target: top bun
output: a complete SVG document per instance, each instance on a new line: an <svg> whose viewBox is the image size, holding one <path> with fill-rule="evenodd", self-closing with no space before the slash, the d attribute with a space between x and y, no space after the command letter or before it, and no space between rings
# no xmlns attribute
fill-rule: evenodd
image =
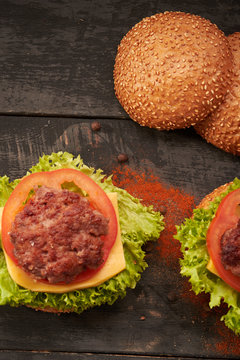
<svg viewBox="0 0 240 360"><path fill-rule="evenodd" d="M118 48L114 69L114 82L116 95L120 103L131 118L142 125L163 130L167 130L188 127L197 123L203 119L221 103L231 83L233 60L227 39L221 30L214 24L200 16L179 12L164 12L145 18L133 27L122 40Z"/></svg>
<svg viewBox="0 0 240 360"><path fill-rule="evenodd" d="M195 126L195 130L208 142L221 149L232 154L240 156L240 80L240 32L229 35L228 39L233 56L234 61L233 70L233 76L231 86L224 100L218 108L200 123Z"/></svg>

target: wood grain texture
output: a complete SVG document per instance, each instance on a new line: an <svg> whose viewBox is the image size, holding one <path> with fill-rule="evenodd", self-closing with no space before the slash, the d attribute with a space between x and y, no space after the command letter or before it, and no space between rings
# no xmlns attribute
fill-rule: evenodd
<svg viewBox="0 0 240 360"><path fill-rule="evenodd" d="M150 360L148 359L155 360L192 360L195 358L171 357L162 357L156 356L158 357L152 356L150 359L149 356L142 356L114 354L106 354L84 353L73 353L51 352L42 352L10 351L0 351L0 360L10 359L13 360L40 360L44 359L49 360L56 360L54 359L63 360L90 360L88 359L97 360ZM202 360L213 360L209 358L202 358ZM221 360L215 358L214 360Z"/></svg>
<svg viewBox="0 0 240 360"><path fill-rule="evenodd" d="M224 355L216 348L216 343L222 340L216 328L216 324L222 313L216 310L207 311L207 297L195 297L193 303L188 296L183 296L188 287L187 280L180 277L178 258L169 266L164 258L160 257L154 248L147 253L148 269L143 273L142 278L135 289L128 291L126 298L118 301L112 306L103 306L84 313L80 315L72 314L55 315L38 312L25 308L11 308L7 306L0 307L0 350L15 350L81 353L114 354L145 356L206 357L220 357ZM2 116L0 120L0 155L1 175L7 174L12 179L23 176L30 167L38 161L38 157L44 153L48 154L54 151L68 151L75 155L80 154L87 165L103 169L109 176L118 165L117 156L120 152L128 153L129 158L128 166L140 172L151 170L160 180L179 187L198 198L202 197L218 185L231 181L236 175L240 159L223 152L207 144L192 130L172 132L162 132L142 127L130 120L100 119L101 129L96 132L91 130L91 119ZM237 358L236 354L229 351L228 358Z"/></svg>
<svg viewBox="0 0 240 360"><path fill-rule="evenodd" d="M168 1L144 0L133 1L119 0L111 2L106 0L57 1L5 0L0 3L0 113L55 115L128 118L114 96L112 72L118 44L125 33L144 17L168 10L173 11L177 10L196 13L213 21L227 34L240 30L240 6L237 0L203 0L195 2L189 0L182 2L175 0Z"/></svg>
<svg viewBox="0 0 240 360"><path fill-rule="evenodd" d="M130 120L114 96L112 73L117 47L124 34L134 25L144 17L167 10L191 12L207 18L216 24L227 34L240 30L240 4L238 0L203 0L199 1L159 0L115 0L60 0L5 0L0 3L0 176L7 175L12 180L23 176L30 167L36 163L40 155L60 151L67 151L76 155L80 154L87 165L102 169L109 176L119 165L117 158L119 153L126 153L129 158L127 165L134 170L141 172L151 170L159 180L184 190L195 197L196 203L215 188L230 181L239 174L240 158L224 152L207 143L191 129L171 132L160 132L154 129L144 128ZM220 331L219 319L225 309L208 311L208 298L204 296L184 296L189 292L188 281L180 276L178 258L169 266L164 257L160 257L154 247L147 254L148 266L135 290L129 290L125 298L116 302L113 306L104 306L86 312L81 315L71 314L56 315L39 312L26 308L0 307L0 359L78 359L135 360L219 358L238 359L240 351L221 351L221 345L227 334L233 345L238 340L229 330ZM91 131L91 124L95 119L101 123L101 131Z"/></svg>
<svg viewBox="0 0 240 360"><path fill-rule="evenodd" d="M166 132L161 132L141 126L130 120L104 119L97 119L101 125L101 130L96 132L91 130L92 119L59 118L0 116L0 158L1 168L0 175L7 174L12 179L20 177L34 164L43 153L47 154L58 151L67 151L75 155L80 154L85 162L96 168L100 166L106 174L111 174L113 168L119 165L117 157L120 153L126 153L129 158L128 164L133 168L145 171L151 169L163 181L171 185L180 187L192 194L199 200L218 186L230 181L238 174L239 157L226 153L208 144L191 129Z"/></svg>

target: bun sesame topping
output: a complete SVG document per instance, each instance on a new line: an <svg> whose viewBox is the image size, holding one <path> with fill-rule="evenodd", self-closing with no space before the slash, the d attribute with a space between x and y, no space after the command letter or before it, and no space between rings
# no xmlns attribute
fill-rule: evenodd
<svg viewBox="0 0 240 360"><path fill-rule="evenodd" d="M231 153L235 155L240 155L240 83L240 32L228 36L228 39L234 60L233 71L233 76L231 86L222 104L207 118L196 126L195 129L206 141L223 150Z"/></svg>
<svg viewBox="0 0 240 360"><path fill-rule="evenodd" d="M116 96L123 107L132 119L141 125L163 130L167 130L188 127L197 123L202 120L222 102L231 82L232 56L227 39L221 30L214 24L200 16L179 12L164 12L145 18L133 27L123 38L118 48L114 69L114 83Z"/></svg>
<svg viewBox="0 0 240 360"><path fill-rule="evenodd" d="M223 192L227 190L227 188L233 183L231 182L230 182L223 185L222 185L215 189L210 193L205 196L201 201L196 208L202 208L207 209L211 203L216 197L220 196Z"/></svg>

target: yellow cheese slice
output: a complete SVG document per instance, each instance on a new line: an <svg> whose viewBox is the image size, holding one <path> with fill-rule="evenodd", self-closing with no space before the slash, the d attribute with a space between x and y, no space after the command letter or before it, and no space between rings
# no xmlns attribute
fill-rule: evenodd
<svg viewBox="0 0 240 360"><path fill-rule="evenodd" d="M210 258L208 263L206 267L208 267L206 268L214 274L220 277L217 270L216 269L213 262L211 258Z"/></svg>
<svg viewBox="0 0 240 360"><path fill-rule="evenodd" d="M91 278L87 280L83 281L79 283L69 284L63 284L59 285L47 284L35 280L13 262L9 256L5 253L6 262L9 273L12 279L19 285L30 290L40 292L63 293L75 290L88 288L96 286L101 284L121 272L126 267L124 255L123 247L120 234L119 219L117 199L117 193L110 193L108 195L114 207L117 216L118 224L118 233L117 238L105 263L103 267ZM0 216L2 216L2 207L0 211Z"/></svg>

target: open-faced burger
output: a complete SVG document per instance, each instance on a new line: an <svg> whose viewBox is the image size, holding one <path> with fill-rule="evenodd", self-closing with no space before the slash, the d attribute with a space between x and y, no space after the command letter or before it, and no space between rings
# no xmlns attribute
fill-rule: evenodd
<svg viewBox="0 0 240 360"><path fill-rule="evenodd" d="M147 267L142 246L149 240L157 239L163 227L163 217L151 207L144 207L139 200L134 198L124 190L114 186L110 177L106 177L100 169L96 171L84 165L80 157L74 158L72 154L60 152L42 156L37 164L21 179L10 182L7 176L0 177L0 202L2 219L1 226L2 252L0 250L0 304L15 306L24 305L39 310L54 312L75 312L80 313L84 310L105 303L111 304L119 297L124 297L127 287L134 288L140 277L140 273Z"/></svg>
<svg viewBox="0 0 240 360"><path fill-rule="evenodd" d="M182 225L177 227L177 233L175 237L181 242L181 249L184 257L180 260L181 266L181 274L188 277L193 290L197 294L204 292L210 294L210 300L209 304L211 308L219 305L223 302L227 303L229 310L222 318L227 326L237 334L240 334L240 229L240 180L236 178L232 182L221 186L205 197L194 211L192 217L186 220Z"/></svg>

